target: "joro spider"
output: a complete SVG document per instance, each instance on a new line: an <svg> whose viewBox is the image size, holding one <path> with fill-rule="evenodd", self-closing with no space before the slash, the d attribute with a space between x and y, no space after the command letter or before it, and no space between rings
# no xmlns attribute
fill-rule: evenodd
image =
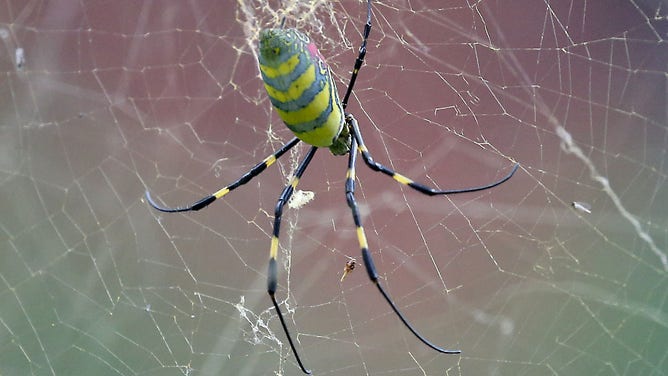
<svg viewBox="0 0 668 376"><path fill-rule="evenodd" d="M350 113L344 112L366 54L366 47L371 28L371 0L367 0L367 14L363 37L344 98L340 100L329 68L315 45L306 35L295 29L281 27L261 30L259 40L259 63L263 81L271 102L277 112L286 125L296 136L252 168L237 180L189 206L172 208L160 206L155 202L147 190L146 197L150 205L157 210L169 213L201 210L258 175L302 140L312 146L298 166L290 181L282 191L276 204L269 260L267 290L296 359L302 371L308 375L312 372L305 368L289 332L284 317L275 297L277 286L277 257L279 241L279 233L283 208L292 195L298 183L318 149L325 146L335 155L348 155L348 166L345 184L346 201L351 210L364 263L368 276L403 324L424 344L436 351L447 354L459 354L461 350L448 350L435 345L422 336L407 320L382 286L368 246L358 207L355 198L355 168L357 152L361 153L364 163L374 171L380 172L400 183L428 196L454 194L486 190L501 184L510 179L518 168L518 164L503 178L490 184L464 189L440 190L416 182L373 160L364 142L356 118Z"/></svg>

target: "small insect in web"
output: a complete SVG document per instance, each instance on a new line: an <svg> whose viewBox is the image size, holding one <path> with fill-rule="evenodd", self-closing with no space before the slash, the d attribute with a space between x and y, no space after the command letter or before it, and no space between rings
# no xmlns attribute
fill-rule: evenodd
<svg viewBox="0 0 668 376"><path fill-rule="evenodd" d="M382 285L369 248L355 196L356 164L358 152L369 168L393 179L397 182L428 196L456 194L486 190L502 184L511 178L520 165L516 164L505 177L492 183L470 188L442 190L423 185L375 161L364 143L358 122L352 113L345 112L351 93L367 52L367 42L371 29L372 11L371 0L367 0L367 11L362 40L343 99L340 100L329 67L313 42L304 34L296 29L284 28L284 20L279 28L261 30L259 40L259 64L264 85L273 107L285 124L296 136L252 168L237 180L188 206L172 208L161 206L154 201L147 190L146 197L150 205L157 210L170 213L200 210L256 177L302 140L311 146L280 195L275 206L273 229L270 246L267 285L267 290L296 360L304 373L311 373L303 364L275 296L278 283L277 259L280 227L284 205L288 203L305 171L319 148L328 148L332 154L339 156L347 155L348 159L345 187L346 202L351 211L358 241L367 275L404 326L421 342L436 351L447 354L460 354L461 350L448 350L435 345L422 336L409 322ZM354 269L355 261L351 260L344 270L344 276Z"/></svg>
<svg viewBox="0 0 668 376"><path fill-rule="evenodd" d="M340 282L343 282L344 278L355 269L356 263L356 259L352 258L346 262Z"/></svg>

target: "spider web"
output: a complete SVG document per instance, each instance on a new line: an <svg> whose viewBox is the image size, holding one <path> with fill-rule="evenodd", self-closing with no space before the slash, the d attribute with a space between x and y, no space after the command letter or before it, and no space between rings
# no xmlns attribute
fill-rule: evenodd
<svg viewBox="0 0 668 376"><path fill-rule="evenodd" d="M278 296L306 365L317 374L358 375L668 375L668 267L667 114L668 8L664 2L647 0L531 1L373 1L373 25L367 58L348 108L358 119L374 158L416 179L445 189L480 185L502 177L517 160L522 167L510 181L489 191L430 199L358 165L358 194L367 234L383 283L410 321L435 344L463 350L461 356L440 355L424 347L403 327L368 279L362 265L340 282L345 262L360 255L344 192L345 160L321 149L299 186L306 199L286 210L282 227ZM255 50L259 28L285 24L309 32L330 64L342 93L352 68L365 20L365 3L358 1L264 1L56 2L7 0L0 4L0 214L0 374L5 375L282 375L300 373L266 292L266 269L275 199L307 147L299 146L265 173L202 212L168 215L152 210L142 197L146 188L167 205L188 204L235 179L292 136L272 110L259 78Z"/></svg>

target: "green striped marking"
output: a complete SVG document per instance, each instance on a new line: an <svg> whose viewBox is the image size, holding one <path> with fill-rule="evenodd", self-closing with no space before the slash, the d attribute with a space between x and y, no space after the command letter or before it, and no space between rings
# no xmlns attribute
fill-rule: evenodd
<svg viewBox="0 0 668 376"><path fill-rule="evenodd" d="M339 136L344 124L343 110L329 69L313 42L304 34L295 29L265 29L260 32L259 60L263 81L271 102L286 125L298 138L311 145L319 147L330 147Z"/></svg>

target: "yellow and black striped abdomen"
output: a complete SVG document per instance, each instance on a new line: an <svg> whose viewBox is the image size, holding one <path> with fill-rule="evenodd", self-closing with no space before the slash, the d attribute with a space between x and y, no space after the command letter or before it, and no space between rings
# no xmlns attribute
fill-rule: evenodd
<svg viewBox="0 0 668 376"><path fill-rule="evenodd" d="M286 125L298 138L311 145L321 147L329 147L336 144L344 124L344 113L329 68L315 46L306 35L294 29L265 29L260 32L259 60L263 81L271 102Z"/></svg>

